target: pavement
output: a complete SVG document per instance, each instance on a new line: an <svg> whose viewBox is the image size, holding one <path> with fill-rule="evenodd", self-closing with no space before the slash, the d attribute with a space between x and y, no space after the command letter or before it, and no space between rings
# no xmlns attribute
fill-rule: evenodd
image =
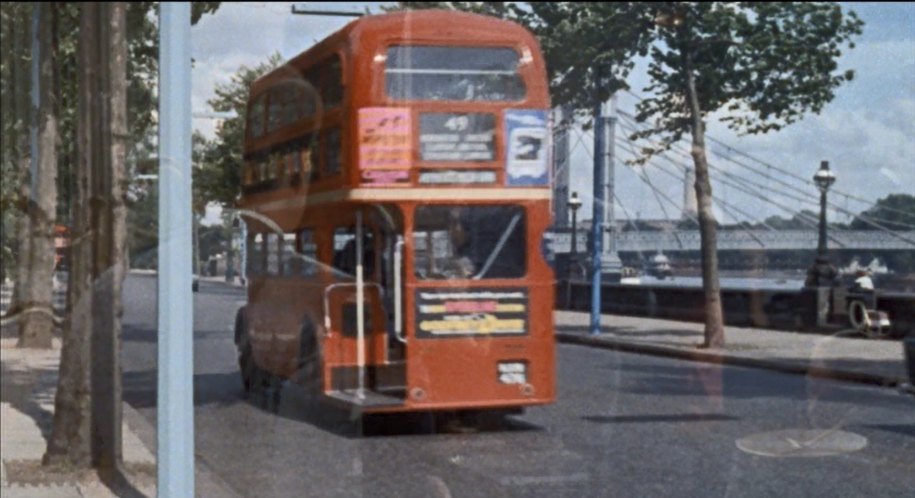
<svg viewBox="0 0 915 498"><path fill-rule="evenodd" d="M573 311L555 311L556 338L560 342L699 361L760 368L818 377L898 388L911 392L902 340L867 339L850 330L842 330L830 335L730 326L725 326L725 346L721 348L700 348L703 338L704 324L647 318L602 314L599 334L590 334L590 313Z"/></svg>
<svg viewBox="0 0 915 498"><path fill-rule="evenodd" d="M55 338L53 348L48 350L16 348L16 337L10 337L10 327L6 325L0 340L0 362L2 366L2 394L0 401L0 494L3 498L152 498L156 497L155 427L127 403L123 404L122 450L123 454L122 472L112 479L102 479L96 472L58 473L45 471L40 464L52 428L55 396L60 357L60 340ZM198 462L195 469L196 496L234 498L238 496L204 463Z"/></svg>
<svg viewBox="0 0 915 498"><path fill-rule="evenodd" d="M16 348L16 338L5 337L0 340L0 360L2 364L2 398L0 402L0 452L2 479L0 483L0 495L6 498L44 497L48 498L73 497L155 496L155 455L139 438L126 421L132 417L125 413L123 430L124 480L110 488L94 473L69 474L44 472L39 466L51 431L60 354L60 341L55 339L53 349L48 350Z"/></svg>
<svg viewBox="0 0 915 498"><path fill-rule="evenodd" d="M703 324L603 314L599 334L589 334L589 313L569 311L555 311L556 336L559 342L698 361L731 364L899 388L910 393L902 341L855 338L849 331L828 335L725 326L726 345L722 348L701 348ZM94 473L61 476L43 473L39 465L51 429L60 353L58 340L52 350L26 350L15 347L16 339L6 334L0 341L0 360L2 367L0 454L2 476L0 494L5 498L155 497L155 429L138 413L125 403L123 432L125 471L119 482L106 484ZM231 496L235 495L205 465L197 462L197 496ZM221 279L203 277L205 281L217 282Z"/></svg>

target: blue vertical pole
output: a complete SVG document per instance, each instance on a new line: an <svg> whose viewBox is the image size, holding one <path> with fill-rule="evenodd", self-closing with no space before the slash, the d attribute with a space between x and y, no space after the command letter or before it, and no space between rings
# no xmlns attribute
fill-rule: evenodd
<svg viewBox="0 0 915 498"><path fill-rule="evenodd" d="M606 145L605 140L604 122L601 103L599 101L595 104L593 113L594 131L594 155L592 220L591 233L592 246L590 271L592 292L590 323L590 334L595 335L600 333L601 300L601 257L603 250L604 200L605 192L604 166Z"/></svg>
<svg viewBox="0 0 915 498"><path fill-rule="evenodd" d="M159 196L158 379L157 431L158 497L192 498L194 494L193 355L192 325L193 319L192 270L191 143L190 2L162 2L160 6L159 143Z"/></svg>

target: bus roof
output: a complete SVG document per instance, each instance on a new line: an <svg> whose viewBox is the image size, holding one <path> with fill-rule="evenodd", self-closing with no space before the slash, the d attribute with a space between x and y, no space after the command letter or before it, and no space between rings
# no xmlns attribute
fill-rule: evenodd
<svg viewBox="0 0 915 498"><path fill-rule="evenodd" d="M262 76L253 82L251 89L252 94L259 93L270 85L271 80L288 75L289 66L299 67L309 61L316 61L332 54L346 41L355 46L360 39L372 40L394 38L409 32L409 37L417 40L452 39L467 40L484 39L491 43L516 43L520 40L534 47L538 46L536 39L521 25L494 17L458 11L433 9L422 10L402 11L385 14L362 17L352 21L339 30L288 61L282 66Z"/></svg>

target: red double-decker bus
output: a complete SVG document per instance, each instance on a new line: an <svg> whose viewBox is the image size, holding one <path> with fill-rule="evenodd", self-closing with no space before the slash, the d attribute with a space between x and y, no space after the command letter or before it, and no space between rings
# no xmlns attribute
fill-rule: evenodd
<svg viewBox="0 0 915 498"><path fill-rule="evenodd" d="M248 214L248 303L238 312L235 333L242 379L248 390L258 390L278 379L292 379L311 388L319 398L370 412L513 409L552 402L555 397L555 359L553 321L553 274L539 248L550 221L549 97L544 62L534 36L517 24L483 16L447 11L418 11L360 18L254 83L249 92L241 208Z"/></svg>

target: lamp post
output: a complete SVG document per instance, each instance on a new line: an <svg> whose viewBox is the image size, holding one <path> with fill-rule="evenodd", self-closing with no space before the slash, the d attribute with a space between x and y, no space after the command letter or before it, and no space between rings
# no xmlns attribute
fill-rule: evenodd
<svg viewBox="0 0 915 498"><path fill-rule="evenodd" d="M809 269L805 285L809 287L816 287L831 286L836 275L836 271L829 260L827 253L827 224L826 220L827 198L828 189L836 180L835 174L830 171L828 161L822 161L820 168L812 178L821 192L820 201L819 233L816 259L814 265Z"/></svg>
<svg viewBox="0 0 915 498"><path fill-rule="evenodd" d="M822 161L820 168L812 178L821 193L820 200L819 234L818 238L817 255L814 263L808 270L805 285L805 292L806 310L804 321L807 325L821 327L828 324L830 295L837 273L836 269L831 263L827 254L827 228L826 221L827 193L829 188L836 180L836 176L829 169L828 161Z"/></svg>
<svg viewBox="0 0 915 498"><path fill-rule="evenodd" d="M571 246L569 261L567 265L568 269L566 295L566 303L569 308L571 305L571 283L573 275L578 263L577 244L577 210L581 207L582 202L578 197L577 192L573 192L568 201L568 206L572 212L572 223Z"/></svg>

